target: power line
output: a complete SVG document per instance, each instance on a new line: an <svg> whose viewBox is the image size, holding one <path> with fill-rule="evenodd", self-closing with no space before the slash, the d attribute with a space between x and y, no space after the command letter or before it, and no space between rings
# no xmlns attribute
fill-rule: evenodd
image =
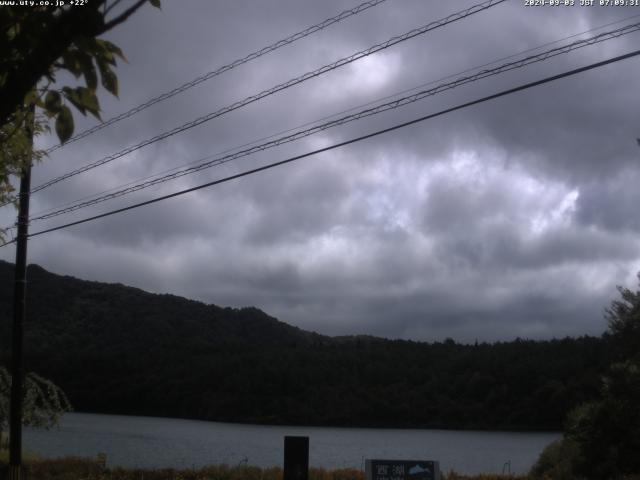
<svg viewBox="0 0 640 480"><path fill-rule="evenodd" d="M554 44L608 27L640 16L640 14L636 14L570 35L506 56L464 70L454 74L450 74L428 82L358 105L306 123L259 138L193 161L140 178L76 200L71 201L41 210L33 215L36 216L79 203L90 199L94 199L105 194L114 192L119 189L135 185L136 183L158 177L167 174L212 158L218 155L222 155L262 142L307 126L313 125L368 106L374 105L379 102L393 98L457 76L462 75L499 62L517 57L526 53L532 52Z"/></svg>
<svg viewBox="0 0 640 480"><path fill-rule="evenodd" d="M34 193L74 176L112 161L146 146L202 124L213 119L266 97L338 68L407 40L488 9L507 0L488 0L486 1L450 15L444 18L412 30L401 35L395 36L384 42L375 45L365 50L361 51L282 83L211 113L200 117L187 123L108 156L50 180L32 189L30 193Z"/></svg>
<svg viewBox="0 0 640 480"><path fill-rule="evenodd" d="M397 97L404 94L415 91L428 86L495 64L502 61L514 58L527 53L536 51L548 46L557 44L564 41L639 17L639 14L626 17L573 34L506 56L451 74L430 81L359 105L295 126L245 143L181 165L160 171L102 191L95 194L88 195L76 200L70 201L35 212L34 216L50 212L110 193L122 188L134 185L139 182L158 177L211 158L217 155L224 155L238 149L250 146L296 130L308 126L313 125L326 120L373 105L382 101Z"/></svg>
<svg viewBox="0 0 640 480"><path fill-rule="evenodd" d="M190 162L143 177L109 189L52 207L41 210L35 213L31 221L38 220L39 216L81 203L88 200L92 200L117 191L144 181L162 176L167 174L212 158L218 155L223 155L234 151L278 136L311 125L369 106L430 85L488 66L531 52L589 33L639 17L640 13L626 17L579 32L509 55L483 63L456 73L447 75L411 88L400 91L354 107L349 108L315 120L260 138L245 143ZM16 227L7 226L4 230L8 231ZM0 207L7 205L3 203Z"/></svg>
<svg viewBox="0 0 640 480"><path fill-rule="evenodd" d="M492 69L483 71L471 76L462 78L450 83L384 104L377 107L359 112L288 136L229 155L161 177L138 184L130 183L124 188L86 201L73 202L68 207L52 211L48 213L33 217L31 221L46 219L70 212L115 198L205 169L225 163L250 154L299 139L329 128L403 106L449 89L484 78L544 60L580 48L598 43L640 30L640 23L630 25L561 47ZM199 161L213 157L209 156Z"/></svg>
<svg viewBox="0 0 640 480"><path fill-rule="evenodd" d="M200 76L173 89L149 100L127 111L113 117L72 137L63 144L59 144L47 149L45 153L50 153L69 144L86 137L104 128L136 114L158 103L177 95L214 77L220 75L237 67L299 40L352 16L356 15L387 0L368 0L351 9L345 10L337 15L289 36L272 44L262 48L232 62Z"/></svg>
<svg viewBox="0 0 640 480"><path fill-rule="evenodd" d="M191 167L107 193L89 200L77 202L63 208L32 217L30 222L47 219L84 208L175 179L209 168L223 164L251 154L300 139L325 130L407 105L448 90L492 76L547 60L556 56L635 32L640 30L640 21L609 32L605 32L587 39L581 40L493 68L484 70L472 75L459 78L451 82L441 84L433 88L425 90L367 109L303 130L252 147L219 157Z"/></svg>
<svg viewBox="0 0 640 480"><path fill-rule="evenodd" d="M410 121L399 124L326 147L322 148L237 174L220 179L132 205L83 219L36 232L28 235L32 237L74 226L158 202L246 176L289 163L321 153L345 146L431 119L440 116L475 105L554 81L640 55L640 50L636 50L629 53L565 72L528 83L468 102L431 114L426 115ZM1 247L15 242L5 242Z"/></svg>

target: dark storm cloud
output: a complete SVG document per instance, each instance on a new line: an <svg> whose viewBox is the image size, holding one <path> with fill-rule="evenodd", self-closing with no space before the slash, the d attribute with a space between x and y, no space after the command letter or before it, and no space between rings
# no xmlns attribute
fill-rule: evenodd
<svg viewBox="0 0 640 480"><path fill-rule="evenodd" d="M116 216L32 239L29 260L59 273L129 284L157 292L168 292L223 305L255 305L291 324L329 334L361 333L426 340L450 337L465 341L598 334L606 328L601 311L615 294L615 284L631 285L640 266L637 181L640 155L637 93L633 81L639 71L636 59L447 115L290 165ZM34 195L33 210L42 210L138 179L439 79L542 44L621 19L631 12L610 8L525 8L522 2L511 1L249 105ZM124 50L130 63L119 65L120 98L101 97L105 119L358 3L354 1L302 1L246 2L164 2L162 11L146 9L108 36ZM120 150L354 52L474 4L470 1L436 2L390 0L377 7L201 85L50 155L34 172L35 184ZM640 34L636 34L449 91L407 107L373 117L70 215L32 224L33 231L158 196L341 141L633 49ZM76 116L79 131L94 122Z"/></svg>

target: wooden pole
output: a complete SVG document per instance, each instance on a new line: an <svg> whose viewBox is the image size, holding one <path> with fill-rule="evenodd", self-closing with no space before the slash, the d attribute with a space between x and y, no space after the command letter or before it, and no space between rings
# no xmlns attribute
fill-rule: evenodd
<svg viewBox="0 0 640 480"><path fill-rule="evenodd" d="M22 480L22 430L24 369L23 362L23 327L25 318L26 308L27 276L26 277L30 187L32 155L31 151L22 172L20 183L18 215L17 225L16 254L14 282L13 316L11 350L11 361L12 377L10 397L10 426L9 461L9 479L14 480ZM31 149L33 145L33 126L35 111L33 105L30 110L31 118L27 120L27 126Z"/></svg>

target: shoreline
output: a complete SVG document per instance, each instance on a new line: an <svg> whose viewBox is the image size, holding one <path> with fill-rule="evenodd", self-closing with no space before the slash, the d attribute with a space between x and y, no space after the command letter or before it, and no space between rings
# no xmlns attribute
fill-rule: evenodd
<svg viewBox="0 0 640 480"><path fill-rule="evenodd" d="M399 430L414 431L423 430L447 432L511 433L534 434L549 434L558 435L562 434L562 429L556 430L529 428L531 429L516 428L512 429L504 428L483 428L461 427L427 426L413 426L363 425L336 425L328 423L324 424L320 423L316 424L310 423L287 423L248 421L236 421L214 420L191 417L181 417L135 414L112 413L104 412L72 411L64 414L98 415L165 420L173 420L202 422L229 425L268 427L293 428L302 428L306 427L313 428L347 429L378 430Z"/></svg>

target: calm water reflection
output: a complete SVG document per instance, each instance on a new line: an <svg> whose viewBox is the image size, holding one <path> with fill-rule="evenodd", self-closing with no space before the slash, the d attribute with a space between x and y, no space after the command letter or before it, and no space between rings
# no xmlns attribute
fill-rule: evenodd
<svg viewBox="0 0 640 480"><path fill-rule="evenodd" d="M505 462L511 462L511 472L527 472L545 445L560 437L559 433L518 433L432 430L372 429L244 425L175 419L72 413L64 417L59 427L48 431L28 429L24 435L25 449L49 457L73 455L94 456L100 452L106 453L108 466L169 467L196 467L211 464L223 464L236 465L242 463L264 467L282 464L284 435L305 435L310 437L310 466L330 468L354 467L363 468L364 458L410 458L439 460L443 472L452 469L464 473L500 473Z"/></svg>

